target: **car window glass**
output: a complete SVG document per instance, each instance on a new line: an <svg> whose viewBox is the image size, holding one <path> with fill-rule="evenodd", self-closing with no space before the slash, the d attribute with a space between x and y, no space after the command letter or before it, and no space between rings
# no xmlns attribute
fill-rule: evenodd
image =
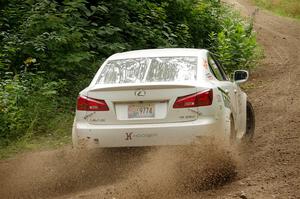
<svg viewBox="0 0 300 199"><path fill-rule="evenodd" d="M211 71L218 80L223 81L224 79L224 78L216 63L215 62L211 57L210 55L208 58L209 67Z"/></svg>
<svg viewBox="0 0 300 199"><path fill-rule="evenodd" d="M196 78L196 74L197 58L195 57L156 57L158 58L153 58L152 57L150 66L146 76L146 82L154 82L175 81L184 81L195 80Z"/></svg>
<svg viewBox="0 0 300 199"><path fill-rule="evenodd" d="M215 60L215 57L211 55L212 58L218 67L221 73L221 75L222 75L224 80L229 80L229 79L226 74L224 69L220 63L216 58Z"/></svg>
<svg viewBox="0 0 300 199"><path fill-rule="evenodd" d="M197 57L191 56L175 56L173 57L154 57L136 58L132 58L116 60L112 60L108 62L104 65L99 77L96 83L113 84L130 83L153 82L173 82L192 81L196 80L197 70Z"/></svg>
<svg viewBox="0 0 300 199"><path fill-rule="evenodd" d="M105 84L122 83L140 82L143 80L145 72L147 69L148 64L149 60L140 58L136 58L136 59L117 60L109 61L104 67L102 71L98 80L98 83L107 83Z"/></svg>

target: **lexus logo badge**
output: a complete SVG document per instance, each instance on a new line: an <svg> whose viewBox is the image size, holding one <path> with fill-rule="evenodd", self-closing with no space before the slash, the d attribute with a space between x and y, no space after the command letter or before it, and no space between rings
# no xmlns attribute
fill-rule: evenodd
<svg viewBox="0 0 300 199"><path fill-rule="evenodd" d="M145 96L146 95L146 91L145 91L141 89L136 91L135 92L135 96Z"/></svg>

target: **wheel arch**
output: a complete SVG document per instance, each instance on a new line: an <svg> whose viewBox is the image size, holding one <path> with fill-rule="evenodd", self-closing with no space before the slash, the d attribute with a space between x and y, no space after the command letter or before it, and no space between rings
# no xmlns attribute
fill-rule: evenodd
<svg viewBox="0 0 300 199"><path fill-rule="evenodd" d="M248 97L246 93L242 92L241 93L240 99L238 103L239 108L238 112L239 110L238 118L235 118L237 134L238 138L242 138L243 136L246 132L246 128L247 112L247 105Z"/></svg>

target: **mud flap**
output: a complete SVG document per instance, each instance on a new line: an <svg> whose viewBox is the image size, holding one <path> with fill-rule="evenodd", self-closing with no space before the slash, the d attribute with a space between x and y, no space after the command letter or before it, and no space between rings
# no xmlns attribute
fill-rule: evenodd
<svg viewBox="0 0 300 199"><path fill-rule="evenodd" d="M248 101L247 100L246 119L246 131L242 139L242 141L247 142L251 142L252 139L254 135L255 127L255 115L254 110L252 104Z"/></svg>
<svg viewBox="0 0 300 199"><path fill-rule="evenodd" d="M75 117L73 122L72 129L72 146L73 148L77 148L78 146L78 136L76 132L76 117Z"/></svg>
<svg viewBox="0 0 300 199"><path fill-rule="evenodd" d="M231 116L231 110L228 108L223 109L225 110L224 116L225 115L224 121L225 133L224 140L225 138L226 143L229 143L230 142L231 126L230 128L231 124L230 118Z"/></svg>

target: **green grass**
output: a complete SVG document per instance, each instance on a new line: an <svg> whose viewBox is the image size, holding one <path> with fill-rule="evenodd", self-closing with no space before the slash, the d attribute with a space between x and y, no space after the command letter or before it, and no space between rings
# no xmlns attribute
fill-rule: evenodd
<svg viewBox="0 0 300 199"><path fill-rule="evenodd" d="M71 132L72 124L74 116L71 114L65 114L55 118L49 122L48 133L43 133L45 134L40 133L34 134L30 136L24 137L20 139L10 143L9 145L4 147L0 147L0 159L5 159L21 153L32 151L49 150L59 148L64 145L71 144Z"/></svg>
<svg viewBox="0 0 300 199"><path fill-rule="evenodd" d="M300 19L300 0L251 0L253 1L259 6L274 12L280 15L286 16L298 19Z"/></svg>
<svg viewBox="0 0 300 199"><path fill-rule="evenodd" d="M32 151L46 150L55 149L68 144L71 144L71 136L69 133L68 135L60 136L38 136L28 139L21 139L12 143L8 146L0 149L0 159L5 159L21 153Z"/></svg>

